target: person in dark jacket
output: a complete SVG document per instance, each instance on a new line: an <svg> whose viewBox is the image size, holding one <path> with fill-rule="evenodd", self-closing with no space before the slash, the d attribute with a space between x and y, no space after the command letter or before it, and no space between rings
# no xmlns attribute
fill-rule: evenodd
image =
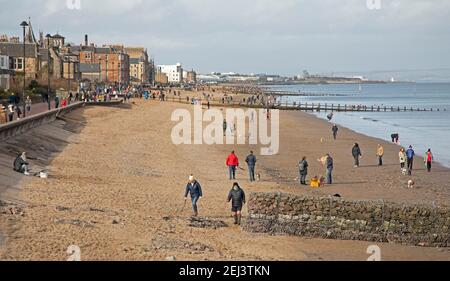
<svg viewBox="0 0 450 281"><path fill-rule="evenodd" d="M326 166L327 170L326 172L327 184L331 185L333 182L332 175L334 168L334 161L332 157L328 154L326 156Z"/></svg>
<svg viewBox="0 0 450 281"><path fill-rule="evenodd" d="M339 129L338 127L335 123L332 128L332 131L334 140L338 139L337 138L337 136Z"/></svg>
<svg viewBox="0 0 450 281"><path fill-rule="evenodd" d="M412 176L413 164L414 159L415 155L415 152L411 144L406 152L407 159L408 175Z"/></svg>
<svg viewBox="0 0 450 281"><path fill-rule="evenodd" d="M54 102L55 100L55 109L58 109L60 104L60 99L58 95L56 95L55 98Z"/></svg>
<svg viewBox="0 0 450 281"><path fill-rule="evenodd" d="M223 135L226 136L226 133L228 126L226 119L224 119L223 122Z"/></svg>
<svg viewBox="0 0 450 281"><path fill-rule="evenodd" d="M352 154L354 158L355 164L354 163L355 167L355 168L359 167L360 164L359 159L362 155L361 150L358 143L355 143L355 144L352 150Z"/></svg>
<svg viewBox="0 0 450 281"><path fill-rule="evenodd" d="M246 202L246 199L244 190L240 188L239 184L234 182L232 190L229 193L227 201L232 203L232 216L233 216L235 220L234 224L236 225L240 225L241 223L241 214L243 206Z"/></svg>
<svg viewBox="0 0 450 281"><path fill-rule="evenodd" d="M8 104L16 105L16 98L14 93L10 93L12 94L8 97Z"/></svg>
<svg viewBox="0 0 450 281"><path fill-rule="evenodd" d="M194 218L198 216L198 209L197 204L198 200L202 198L203 195L201 186L199 182L195 180L194 176L192 174L189 178L189 182L186 187L185 198L185 202L188 198L188 195L190 195L193 207L194 214Z"/></svg>
<svg viewBox="0 0 450 281"><path fill-rule="evenodd" d="M308 173L308 169L309 165L307 161L306 157L303 157L301 162L299 164L300 183L302 185L307 185L306 182L306 178Z"/></svg>
<svg viewBox="0 0 450 281"><path fill-rule="evenodd" d="M24 151L22 154L18 155L13 164L13 170L19 173L22 173L27 176L29 176L29 164L27 161L26 153Z"/></svg>
<svg viewBox="0 0 450 281"><path fill-rule="evenodd" d="M254 151L250 151L250 153L245 160L248 166L249 172L250 182L254 182L255 180L255 168L257 160L253 152Z"/></svg>

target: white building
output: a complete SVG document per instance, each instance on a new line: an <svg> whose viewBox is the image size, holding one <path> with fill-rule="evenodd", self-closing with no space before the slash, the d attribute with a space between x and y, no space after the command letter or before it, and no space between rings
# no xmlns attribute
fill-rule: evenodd
<svg viewBox="0 0 450 281"><path fill-rule="evenodd" d="M168 82L173 84L182 83L183 81L183 71L182 66L179 62L175 65L158 65L157 68L157 73L161 73L166 74L168 78Z"/></svg>
<svg viewBox="0 0 450 281"><path fill-rule="evenodd" d="M10 61L8 56L4 55L0 55L0 88L8 90L10 86L10 77L12 72L10 69Z"/></svg>

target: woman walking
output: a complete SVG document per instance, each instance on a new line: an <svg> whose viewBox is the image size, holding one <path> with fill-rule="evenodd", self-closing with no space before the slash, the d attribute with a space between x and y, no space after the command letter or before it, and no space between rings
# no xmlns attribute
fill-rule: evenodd
<svg viewBox="0 0 450 281"><path fill-rule="evenodd" d="M426 163L427 170L430 174L431 170L432 163L434 159L433 155L431 151L431 149L429 149L426 153L424 159L425 165Z"/></svg>
<svg viewBox="0 0 450 281"><path fill-rule="evenodd" d="M402 171L406 170L405 169L406 160L406 156L405 149L403 148L401 148L399 154L399 159L401 170Z"/></svg>

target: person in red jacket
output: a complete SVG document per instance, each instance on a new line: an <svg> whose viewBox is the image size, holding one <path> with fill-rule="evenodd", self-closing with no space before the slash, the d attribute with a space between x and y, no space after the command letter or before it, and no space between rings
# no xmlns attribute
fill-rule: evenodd
<svg viewBox="0 0 450 281"><path fill-rule="evenodd" d="M226 164L229 168L229 176L230 180L235 180L236 172L236 167L239 167L239 162L238 158L235 154L235 151L232 151L230 155L228 157L226 161Z"/></svg>

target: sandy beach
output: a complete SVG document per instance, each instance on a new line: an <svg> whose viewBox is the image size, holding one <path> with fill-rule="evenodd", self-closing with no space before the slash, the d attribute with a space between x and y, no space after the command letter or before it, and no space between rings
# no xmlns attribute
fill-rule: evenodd
<svg viewBox="0 0 450 281"><path fill-rule="evenodd" d="M169 102L135 100L131 109L91 107L83 111L70 113L77 119L81 113L87 124L79 134L70 139L69 144L49 165L50 178L46 180L35 178L22 181L19 198L26 203L23 216L14 216L14 227L9 228L3 246L0 250L1 260L68 260L67 248L71 245L80 246L82 260L165 260L168 256L181 260L366 260L369 256L366 251L371 242L306 239L298 237L257 235L244 232L233 225L226 199L232 183L228 180L225 159L231 150L235 150L242 163L250 150L259 151L258 146L173 145L170 136L174 124L169 117L177 107L193 110L192 106ZM420 158L416 159L416 169L412 177L402 176L398 160L398 146L361 135L341 127L337 141L332 140L331 124L305 113L289 111L280 113L280 151L277 156L258 156L257 173L261 174L261 182L248 183L246 171L238 170L238 180L248 194L253 191L278 191L319 196L339 194L344 198L362 200L369 199L447 205L450 200L450 170L434 164L432 174L427 173ZM317 159L329 152L335 160L335 184L322 189L313 189L298 185L298 161L305 155L310 163L310 176L324 175L324 169ZM424 248L390 244L380 244L383 260L450 260L450 249ZM189 205L182 212L184 190L189 174L194 174L203 187L204 197L200 202L200 220L192 220ZM363 155L360 168L354 169L351 151L354 142L360 143ZM377 167L376 147L380 142L385 148L384 167ZM414 189L406 188L409 178L417 182Z"/></svg>

